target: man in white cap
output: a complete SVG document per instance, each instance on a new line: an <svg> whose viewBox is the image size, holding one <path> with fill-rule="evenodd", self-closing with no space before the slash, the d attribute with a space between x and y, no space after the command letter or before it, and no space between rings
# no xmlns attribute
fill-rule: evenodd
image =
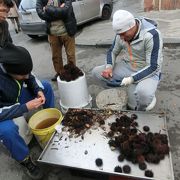
<svg viewBox="0 0 180 180"><path fill-rule="evenodd" d="M128 88L128 105L130 109L137 110L151 110L155 106L156 102L155 92L156 92L158 84L160 80L162 61L163 63L162 50L163 44L161 34L157 28L157 24L152 20L143 17L139 18L135 18L131 13L125 10L119 10L114 13L112 25L116 35L113 43L107 54L106 64L101 66L95 67L92 72L94 77L98 79L102 80L109 86L117 87L130 85ZM121 52L122 54L120 62L116 62L116 58Z"/></svg>

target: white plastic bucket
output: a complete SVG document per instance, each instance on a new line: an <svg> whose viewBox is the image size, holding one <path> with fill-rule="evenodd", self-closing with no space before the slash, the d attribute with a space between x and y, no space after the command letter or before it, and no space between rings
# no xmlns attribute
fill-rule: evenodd
<svg viewBox="0 0 180 180"><path fill-rule="evenodd" d="M15 124L19 127L19 133L26 143L27 144L29 144L33 136L32 132L27 123L24 117L25 116L20 116L22 117L14 118L13 120Z"/></svg>
<svg viewBox="0 0 180 180"><path fill-rule="evenodd" d="M97 95L96 100L96 104L99 109L106 109L119 110L126 109L127 101L127 93L124 89L120 88L115 89L115 88L111 89L107 89L102 91Z"/></svg>
<svg viewBox="0 0 180 180"><path fill-rule="evenodd" d="M73 81L67 82L68 81L63 81L58 77L57 79L59 92L60 94L60 106L65 109L72 108L81 108L86 106L91 103L92 97L89 95L88 90L86 78L84 72L84 75Z"/></svg>

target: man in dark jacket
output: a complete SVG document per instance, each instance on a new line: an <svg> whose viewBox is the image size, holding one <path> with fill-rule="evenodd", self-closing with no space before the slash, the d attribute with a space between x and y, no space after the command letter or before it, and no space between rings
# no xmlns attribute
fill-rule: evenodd
<svg viewBox="0 0 180 180"><path fill-rule="evenodd" d="M71 0L37 0L36 7L37 12L40 18L46 21L47 25L47 31L49 35L48 38L51 47L52 55L52 59L55 71L56 71L56 75L52 78L52 81L56 81L59 74L63 72L62 48L64 45L65 49L68 63L72 62L72 63L76 64L75 53L75 38L74 36L76 32L76 21L75 16L73 11L72 2Z"/></svg>
<svg viewBox="0 0 180 180"><path fill-rule="evenodd" d="M42 178L42 173L38 166L34 164L29 156L29 149L22 137L19 135L18 126L14 123L13 119L19 117L23 116L23 114L31 110L37 109L38 107L43 106L43 108L47 108L54 107L54 95L51 87L49 83L45 81L41 82L33 75L31 73L33 66L31 57L29 53L25 48L18 46L9 43L4 47L0 49L0 112L0 142L2 142L9 151L14 159L20 163L26 170L28 175L33 179L38 179Z"/></svg>
<svg viewBox="0 0 180 180"><path fill-rule="evenodd" d="M8 30L8 24L6 20L6 19L8 15L8 13L11 7L13 7L13 4L11 0L0 0L0 47L2 47L8 42L12 42L12 40Z"/></svg>

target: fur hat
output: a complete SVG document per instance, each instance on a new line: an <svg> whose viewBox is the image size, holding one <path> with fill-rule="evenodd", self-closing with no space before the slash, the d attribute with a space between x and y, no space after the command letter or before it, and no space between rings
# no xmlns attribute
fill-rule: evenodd
<svg viewBox="0 0 180 180"><path fill-rule="evenodd" d="M129 12L125 10L118 10L114 13L113 17L113 21L112 23L113 29L117 35L118 34L123 33L127 31L133 27L134 27L136 23L135 20L134 16Z"/></svg>
<svg viewBox="0 0 180 180"><path fill-rule="evenodd" d="M33 65L31 56L27 50L23 47L13 45L13 44L10 43L5 46L5 47L0 49L0 63L4 64L3 65L3 66L7 72L7 73L20 75L24 75L28 74L32 71Z"/></svg>

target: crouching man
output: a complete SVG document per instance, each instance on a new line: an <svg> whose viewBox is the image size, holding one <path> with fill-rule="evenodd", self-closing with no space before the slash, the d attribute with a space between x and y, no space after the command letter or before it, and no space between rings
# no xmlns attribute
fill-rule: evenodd
<svg viewBox="0 0 180 180"><path fill-rule="evenodd" d="M31 110L37 109L38 107L43 106L43 108L47 108L54 107L54 95L51 87L49 83L45 81L41 82L33 75L31 73L33 66L31 57L29 53L25 48L8 43L5 47L0 49L0 112L0 140L8 150L14 159L22 165L27 170L27 174L33 179L41 179L43 176L43 174L39 167L34 164L31 159L29 155L29 149L25 142L19 134L18 130L18 126L13 122L13 119L21 116L25 113Z"/></svg>
<svg viewBox="0 0 180 180"><path fill-rule="evenodd" d="M117 10L113 16L113 20L112 25L116 35L113 43L107 54L106 63L105 65L95 67L92 72L93 76L98 80L102 80L104 82L109 86L117 87L122 86L128 86L128 104L129 108L133 110L146 111L150 110L154 107L156 103L156 99L155 94L159 83L161 78L161 70L163 59L162 50L163 44L161 34L157 27L156 22L147 18L140 17L136 18L129 12L125 10ZM119 63L116 60L119 55L121 55Z"/></svg>

